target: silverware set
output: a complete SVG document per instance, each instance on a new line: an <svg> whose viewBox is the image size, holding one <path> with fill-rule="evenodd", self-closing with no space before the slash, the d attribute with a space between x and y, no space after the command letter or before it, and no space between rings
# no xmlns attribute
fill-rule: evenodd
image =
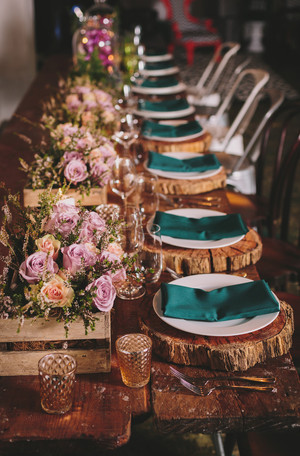
<svg viewBox="0 0 300 456"><path fill-rule="evenodd" d="M197 378L186 375L171 366L170 367L170 371L180 382L185 388L200 396L208 396L213 391L217 389L234 389L243 390L271 392L275 390L274 385L277 378L271 377L238 376L232 376L230 375L226 377L222 376L218 376L210 378ZM214 384L215 381L220 382L224 381L247 382L253 383L250 385L237 383L231 384Z"/></svg>
<svg viewBox="0 0 300 456"><path fill-rule="evenodd" d="M219 197L210 196L188 195L166 195L159 192L159 197L167 203L171 205L175 208L179 208L187 206L192 207L204 206L213 207L220 207L221 198Z"/></svg>

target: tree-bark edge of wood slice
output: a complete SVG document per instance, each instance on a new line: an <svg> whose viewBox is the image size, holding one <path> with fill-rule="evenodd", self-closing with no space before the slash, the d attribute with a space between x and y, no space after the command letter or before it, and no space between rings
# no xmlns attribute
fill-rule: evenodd
<svg viewBox="0 0 300 456"><path fill-rule="evenodd" d="M239 336L223 337L200 336L184 332L171 327L161 320L155 313L152 306L152 302L146 301L143 305L139 320L141 331L149 336L152 340L154 353L164 360L177 364L203 367L224 371L243 371L270 358L281 356L288 353L292 345L292 336L294 329L293 311L290 305L281 300L281 310L278 316L270 325L257 331Z"/></svg>
<svg viewBox="0 0 300 456"><path fill-rule="evenodd" d="M160 153L171 152L183 152L181 151L196 153L202 153L208 150L210 146L212 137L210 133L204 132L200 137L195 139L176 142L171 142L155 140L141 138L140 143L145 151L149 151L149 150Z"/></svg>
<svg viewBox="0 0 300 456"><path fill-rule="evenodd" d="M230 246L214 249L186 249L163 244L163 256L164 270L166 266L176 271L179 274L189 275L198 274L226 272L232 272L256 263L261 258L263 245L260 237L255 230L249 228L249 231L242 240Z"/></svg>
<svg viewBox="0 0 300 456"><path fill-rule="evenodd" d="M196 179L191 180L177 179L168 179L160 177L158 179L158 191L164 194L177 195L195 195L203 193L222 188L226 187L226 174L224 169L222 168L218 173L210 177L205 178L196 180Z"/></svg>

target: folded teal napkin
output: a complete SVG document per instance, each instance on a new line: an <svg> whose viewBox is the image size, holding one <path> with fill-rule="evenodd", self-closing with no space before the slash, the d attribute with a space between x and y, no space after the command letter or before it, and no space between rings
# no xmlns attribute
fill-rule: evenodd
<svg viewBox="0 0 300 456"><path fill-rule="evenodd" d="M152 62L154 63L147 62L145 66L145 70L157 70L166 69L174 66L174 61L172 60L166 60L168 61Z"/></svg>
<svg viewBox="0 0 300 456"><path fill-rule="evenodd" d="M204 321L214 322L242 318L249 318L269 313L280 311L280 305L265 281L261 280L223 287L210 291L206 291L173 284L161 283L161 290L162 309L164 316L189 320Z"/></svg>
<svg viewBox="0 0 300 456"><path fill-rule="evenodd" d="M213 154L207 154L187 159L179 159L171 157L151 151L148 152L148 158L147 167L151 169L158 169L163 171L178 172L205 172L203 171L218 169L221 165L217 157Z"/></svg>
<svg viewBox="0 0 300 456"><path fill-rule="evenodd" d="M155 79L156 80L150 79L146 79L141 83L141 87L148 88L162 88L171 87L177 85L178 85L178 80L174 77L164 77L166 76Z"/></svg>
<svg viewBox="0 0 300 456"><path fill-rule="evenodd" d="M240 214L229 214L225 215L204 217L199 219L185 217L159 211L157 211L153 223L158 224L161 228L161 235L169 236L173 238L195 240L216 240L238 236L248 233L248 229L241 217Z"/></svg>
<svg viewBox="0 0 300 456"><path fill-rule="evenodd" d="M195 134L199 133L200 135L202 128L198 121L194 120L186 123L175 126L170 125L161 124L147 120L143 122L141 130L142 135L147 136L157 136L163 138L165 137L170 138L178 138Z"/></svg>
<svg viewBox="0 0 300 456"><path fill-rule="evenodd" d="M189 108L190 106L187 100L185 99L169 99L171 100L167 100L158 102L153 102L146 100L139 100L138 105L140 110L156 111L159 112L177 111Z"/></svg>

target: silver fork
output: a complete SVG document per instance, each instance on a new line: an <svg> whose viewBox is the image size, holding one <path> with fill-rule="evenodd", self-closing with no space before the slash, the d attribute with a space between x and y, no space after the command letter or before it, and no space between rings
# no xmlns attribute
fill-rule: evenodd
<svg viewBox="0 0 300 456"><path fill-rule="evenodd" d="M170 370L174 376L181 380L181 379L185 380L189 382L196 382L199 387L199 385L203 386L206 385L210 382L217 380L218 381L224 381L231 380L240 381L240 380L244 381L264 383L275 383L276 378L272 377L268 377L240 376L228 376L226 377L222 376L218 376L210 378L206 378L202 379L201 378L193 377L187 375L170 366Z"/></svg>
<svg viewBox="0 0 300 456"><path fill-rule="evenodd" d="M239 385L222 385L212 386L210 387L206 385L198 386L196 386L190 383L183 379L180 379L181 384L186 388L196 394L200 396L207 396L213 391L217 389L237 389L254 391L267 392L271 392L276 390L271 386Z"/></svg>

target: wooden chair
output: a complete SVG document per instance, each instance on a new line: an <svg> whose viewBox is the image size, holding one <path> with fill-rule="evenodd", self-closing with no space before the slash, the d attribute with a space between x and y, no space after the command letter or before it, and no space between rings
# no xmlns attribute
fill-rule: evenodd
<svg viewBox="0 0 300 456"><path fill-rule="evenodd" d="M221 44L221 39L216 28L213 25L212 19L208 18L201 20L193 16L190 11L193 0L184 0L180 1L174 0L161 0L165 7L167 19L171 22L174 35L174 42L169 45L169 52L173 53L176 46L183 46L186 51L188 65L192 65L194 61L194 52L197 47L209 47L218 48Z"/></svg>

